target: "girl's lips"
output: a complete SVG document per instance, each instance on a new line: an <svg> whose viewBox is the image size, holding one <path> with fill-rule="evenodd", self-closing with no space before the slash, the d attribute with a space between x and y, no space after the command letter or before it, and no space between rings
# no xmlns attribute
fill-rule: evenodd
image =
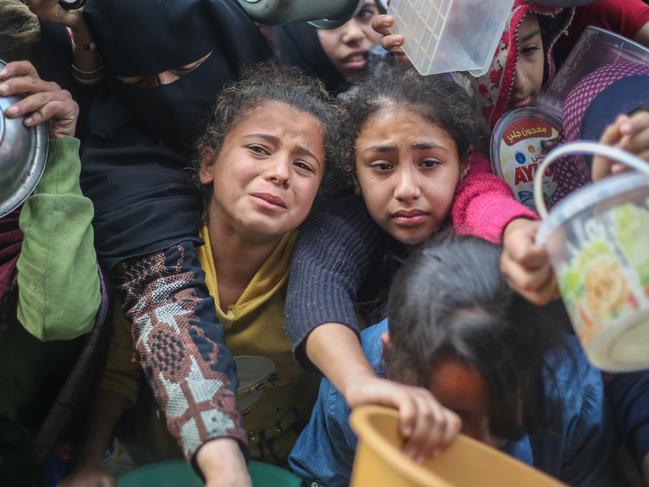
<svg viewBox="0 0 649 487"><path fill-rule="evenodd" d="M359 52L347 56L342 60L341 64L345 69L356 70L360 70L365 68L367 64L367 51Z"/></svg>
<svg viewBox="0 0 649 487"><path fill-rule="evenodd" d="M250 195L257 204L263 208L268 209L274 211L284 211L288 208L284 200L278 196L268 193L254 193Z"/></svg>
<svg viewBox="0 0 649 487"><path fill-rule="evenodd" d="M417 226L422 224L430 219L430 213L420 210L401 210L391 215L391 216L397 226Z"/></svg>
<svg viewBox="0 0 649 487"><path fill-rule="evenodd" d="M528 96L524 98L517 100L513 100L511 104L511 108L521 108L529 106L533 104L533 101L532 96Z"/></svg>

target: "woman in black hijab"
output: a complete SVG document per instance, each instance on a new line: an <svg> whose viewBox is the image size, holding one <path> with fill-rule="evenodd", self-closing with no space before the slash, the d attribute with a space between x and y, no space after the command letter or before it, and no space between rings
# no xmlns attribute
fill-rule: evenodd
<svg viewBox="0 0 649 487"><path fill-rule="evenodd" d="M365 75L372 46L378 45L381 37L371 26L372 19L383 11L375 0L361 0L354 16L342 26L331 30L319 29L308 23L299 23L275 27L274 33L278 57L282 65L299 67L312 75L321 79L330 92L337 94L346 90L356 81Z"/></svg>
<svg viewBox="0 0 649 487"><path fill-rule="evenodd" d="M191 166L193 141L208 118L218 90L227 82L237 77L243 68L271 56L271 51L261 33L234 0L89 0L84 13L106 67L110 83L98 94L90 114L90 132L83 153L82 186L95 205L96 246L103 263L111 269L122 298L124 312L133 325L132 332L142 367L160 406L165 413L169 431L176 437L189 460L196 461L196 454L209 440L224 439L209 445L212 453L215 445L226 445L209 459L211 463L226 462L248 443L235 402L237 379L231 354L224 343L223 329L216 316L214 303L208 292L197 257L198 232L201 210L200 197L186 168ZM191 370L176 370L179 363L192 363Z"/></svg>

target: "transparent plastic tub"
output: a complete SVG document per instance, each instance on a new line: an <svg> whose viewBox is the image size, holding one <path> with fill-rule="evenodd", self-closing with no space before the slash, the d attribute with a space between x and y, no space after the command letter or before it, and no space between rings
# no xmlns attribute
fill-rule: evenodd
<svg viewBox="0 0 649 487"><path fill-rule="evenodd" d="M649 49L625 37L597 27L589 26L583 33L552 81L542 95L538 98L537 106L561 119L564 101L574 86L588 74L605 65L630 62L638 64L649 65Z"/></svg>
<svg viewBox="0 0 649 487"><path fill-rule="evenodd" d="M402 49L420 74L425 75L459 71L470 71L475 77L484 74L488 69L508 19L514 0L392 0L387 13L395 17L393 33L403 35L406 40Z"/></svg>
<svg viewBox="0 0 649 487"><path fill-rule="evenodd" d="M649 239L649 164L619 149L588 142L564 144L550 153L539 167L535 181L535 196L537 208L544 220L535 240L546 248L558 283L560 292L575 331L590 362L600 369L615 372L649 369ZM633 172L617 175L583 187L569 195L556 205L548 215L542 196L542 178L546 168L560 157L576 154L600 154L625 163L642 172Z"/></svg>

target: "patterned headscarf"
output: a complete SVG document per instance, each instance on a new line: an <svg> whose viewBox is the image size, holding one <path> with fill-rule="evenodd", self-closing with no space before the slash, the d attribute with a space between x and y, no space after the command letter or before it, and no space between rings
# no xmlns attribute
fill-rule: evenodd
<svg viewBox="0 0 649 487"><path fill-rule="evenodd" d="M631 113L638 108L649 104L649 66L630 63L617 63L606 65L585 76L571 91L566 98L563 110L563 141L588 140L598 140L608 125L614 122L618 115ZM557 188L554 201L558 201L574 190L591 181L589 158L579 157L572 157L557 163Z"/></svg>
<svg viewBox="0 0 649 487"><path fill-rule="evenodd" d="M482 113L492 128L508 108L515 82L516 64L518 59L519 43L518 33L520 26L527 16L531 14L538 17L546 56L545 61L544 84L555 75L555 66L552 53L553 48L561 34L565 33L572 20L574 12L573 8L540 7L525 0L516 0L512 9L509 20L506 26L489 69L485 75L477 78L464 74L453 75L455 79L464 78L461 84L468 85L478 101Z"/></svg>

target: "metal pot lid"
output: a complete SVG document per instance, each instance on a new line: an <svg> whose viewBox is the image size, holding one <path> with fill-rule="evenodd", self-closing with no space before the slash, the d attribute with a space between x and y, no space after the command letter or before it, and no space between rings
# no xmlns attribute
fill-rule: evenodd
<svg viewBox="0 0 649 487"><path fill-rule="evenodd" d="M20 100L20 97L0 97L0 218L6 215L21 205L34 190L43 174L46 162L48 149L48 143L47 124L42 124L36 127L26 128L23 123L23 117L12 119L6 118L4 112L10 106ZM7 64L0 60L0 70Z"/></svg>

